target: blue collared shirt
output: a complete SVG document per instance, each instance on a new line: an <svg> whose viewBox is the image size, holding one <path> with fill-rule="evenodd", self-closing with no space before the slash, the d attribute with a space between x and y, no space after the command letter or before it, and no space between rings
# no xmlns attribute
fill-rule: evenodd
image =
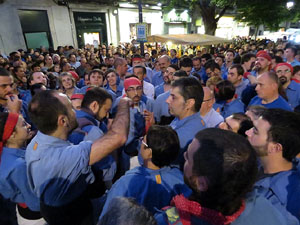
<svg viewBox="0 0 300 225"><path fill-rule="evenodd" d="M254 105L261 105L267 108L278 108L289 111L292 111L292 109L291 107L285 99L281 96L280 96L275 100L272 102L267 104L263 104L262 101L262 99L258 96L256 96L250 101L249 106Z"/></svg>
<svg viewBox="0 0 300 225"><path fill-rule="evenodd" d="M201 117L199 112L197 112L192 115L185 118L181 120L178 119L180 118L176 118L171 122L170 126L177 132L180 143L180 152L178 157L177 158L173 163L173 165L176 165L181 167L179 168L183 168L184 160L185 162L183 155L185 151L186 151L188 146L198 132L206 128L204 120Z"/></svg>
<svg viewBox="0 0 300 225"><path fill-rule="evenodd" d="M224 121L224 118L217 112L212 108L205 116L202 116L202 117L205 122L207 128L212 128L217 127L220 123Z"/></svg>
<svg viewBox="0 0 300 225"><path fill-rule="evenodd" d="M255 183L255 189L257 189L259 194L269 200L276 208L280 209L283 207L300 221L300 175L299 160L295 161L292 169L287 171L283 171L263 178Z"/></svg>
<svg viewBox="0 0 300 225"><path fill-rule="evenodd" d="M225 120L226 118L234 113L244 113L245 106L244 105L239 99L236 99L228 103L225 101L221 101L214 103L213 108L222 115Z"/></svg>
<svg viewBox="0 0 300 225"><path fill-rule="evenodd" d="M249 81L250 80L246 79L243 78L241 83L236 87L235 86L236 90L235 93L239 99L240 98L241 98L243 92L247 87L249 85Z"/></svg>
<svg viewBox="0 0 300 225"><path fill-rule="evenodd" d="M157 98L160 94L164 93L164 83L161 83L161 84L155 87L155 97Z"/></svg>
<svg viewBox="0 0 300 225"><path fill-rule="evenodd" d="M146 207L150 212L155 213L155 207L159 209L169 204L172 198L173 197L178 194L183 194L186 196L190 195L191 191L184 183L183 176L182 172L178 168L166 167L161 168L157 170L148 169L142 166L140 166L130 170L113 185L109 192L102 212L100 218L106 213L108 208L109 204L113 198L118 197L129 197L133 198L140 204Z"/></svg>
<svg viewBox="0 0 300 225"><path fill-rule="evenodd" d="M286 89L286 94L288 98L288 102L291 106L293 109L299 105L300 105L300 84L299 84L292 80Z"/></svg>
<svg viewBox="0 0 300 225"><path fill-rule="evenodd" d="M93 183L95 178L89 165L90 154L92 142L86 141L82 142L78 145L73 145L69 142L61 139L38 132L27 147L25 156L27 165L27 174L30 188L40 199L43 203L52 206L61 206L69 203L81 195L85 190L88 184Z"/></svg>
<svg viewBox="0 0 300 225"><path fill-rule="evenodd" d="M170 91L168 91L162 94L157 97L154 103L154 111L153 109L155 120L159 123L160 121L162 116L170 117L171 116L169 112L168 105L166 102L167 99L170 95Z"/></svg>
<svg viewBox="0 0 300 225"><path fill-rule="evenodd" d="M40 203L39 199L31 190L29 186L26 172L25 151L26 150L11 148L4 147L1 157L0 170L0 192L3 197L17 203L25 203L31 210L36 211L40 211Z"/></svg>
<svg viewBox="0 0 300 225"><path fill-rule="evenodd" d="M155 87L161 84L162 83L164 83L163 76L162 72L160 71L156 73L153 75L152 83L154 87Z"/></svg>

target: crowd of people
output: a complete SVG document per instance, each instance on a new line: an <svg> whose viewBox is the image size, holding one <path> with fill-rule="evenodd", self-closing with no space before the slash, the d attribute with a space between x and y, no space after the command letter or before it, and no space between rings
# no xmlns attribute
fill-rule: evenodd
<svg viewBox="0 0 300 225"><path fill-rule="evenodd" d="M143 54L137 46L127 44L116 47L103 45L97 48L89 44L82 49L74 49L71 45L55 49L18 50L0 58L0 224L68 225L163 224L197 224L220 225L281 224L296 225L300 223L300 148L300 54L296 47L286 42L256 42L249 39L242 39L233 43L209 47L188 46L183 50L146 46Z"/></svg>

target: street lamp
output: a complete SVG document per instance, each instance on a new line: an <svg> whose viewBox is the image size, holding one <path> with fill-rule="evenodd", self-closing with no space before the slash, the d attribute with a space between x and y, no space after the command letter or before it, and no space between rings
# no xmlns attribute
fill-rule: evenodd
<svg viewBox="0 0 300 225"><path fill-rule="evenodd" d="M286 6L289 11L294 5L294 2L292 1L288 1L290 2L287 2Z"/></svg>

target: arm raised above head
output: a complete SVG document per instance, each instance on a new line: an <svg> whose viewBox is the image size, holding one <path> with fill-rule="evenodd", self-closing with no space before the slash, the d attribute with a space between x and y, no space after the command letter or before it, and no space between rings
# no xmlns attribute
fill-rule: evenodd
<svg viewBox="0 0 300 225"><path fill-rule="evenodd" d="M89 164L91 165L99 161L126 143L129 129L129 107L131 104L131 100L127 98L122 98L118 105L118 110L115 118L109 131L103 136L92 144L90 156L90 160Z"/></svg>

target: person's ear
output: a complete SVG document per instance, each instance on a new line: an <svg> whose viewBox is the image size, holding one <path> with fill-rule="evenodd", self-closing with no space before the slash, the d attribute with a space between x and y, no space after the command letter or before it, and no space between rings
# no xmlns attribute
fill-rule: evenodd
<svg viewBox="0 0 300 225"><path fill-rule="evenodd" d="M268 153L275 153L282 152L283 147L282 146L280 143L270 143L271 146L268 148Z"/></svg>
<svg viewBox="0 0 300 225"><path fill-rule="evenodd" d="M195 99L191 98L192 99L188 99L186 102L188 109L190 109L194 107L195 103Z"/></svg>
<svg viewBox="0 0 300 225"><path fill-rule="evenodd" d="M146 150L145 148L145 155L147 159L152 159L152 149L151 148L147 148Z"/></svg>
<svg viewBox="0 0 300 225"><path fill-rule="evenodd" d="M61 127L62 126L66 127L67 125L68 127L68 117L65 115L60 115L58 116L57 125Z"/></svg>
<svg viewBox="0 0 300 225"><path fill-rule="evenodd" d="M99 111L99 103L97 101L93 101L89 106L90 110L95 114Z"/></svg>
<svg viewBox="0 0 300 225"><path fill-rule="evenodd" d="M208 187L208 179L204 176L198 176L200 177L196 177L195 179L197 187L198 190L202 192L203 192L207 191Z"/></svg>

